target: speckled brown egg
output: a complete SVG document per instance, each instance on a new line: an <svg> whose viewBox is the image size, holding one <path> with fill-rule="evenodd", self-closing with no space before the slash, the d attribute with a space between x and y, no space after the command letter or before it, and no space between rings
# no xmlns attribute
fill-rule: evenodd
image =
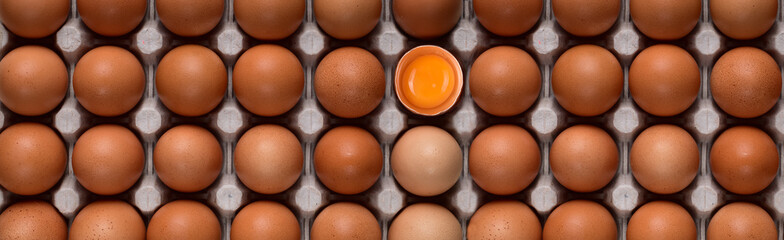
<svg viewBox="0 0 784 240"><path fill-rule="evenodd" d="M115 239L138 240L144 240L146 231L145 224L138 212L129 204L125 202L116 200L103 200L91 203L86 206L76 215L70 229L69 235L69 239L75 240L86 239Z"/></svg>
<svg viewBox="0 0 784 240"><path fill-rule="evenodd" d="M577 239L608 240L617 238L617 232L615 220L610 212L604 207L596 202L585 200L573 200L562 204L556 208L551 212L544 225L543 232L543 240L560 240Z"/></svg>
<svg viewBox="0 0 784 240"><path fill-rule="evenodd" d="M120 36L129 33L139 25L145 16L147 8L147 0L77 0L76 2L79 15L86 26L96 33L106 36Z"/></svg>
<svg viewBox="0 0 784 240"><path fill-rule="evenodd" d="M279 40L288 37L297 30L302 22L306 9L306 0L234 0L234 14L238 24L244 32L257 39L262 40Z"/></svg>
<svg viewBox="0 0 784 240"><path fill-rule="evenodd" d="M296 183L302 171L304 154L301 144L295 135L287 129L278 125L267 124L254 127L244 133L237 143L234 152L234 166L238 177L244 185L256 192L264 194L276 194L284 191Z"/></svg>
<svg viewBox="0 0 784 240"><path fill-rule="evenodd" d="M313 9L316 20L320 28L332 37L343 40L351 40L360 38L371 32L375 27L379 21L382 8L382 0L315 0L313 3Z"/></svg>
<svg viewBox="0 0 784 240"><path fill-rule="evenodd" d="M766 33L774 23L777 15L778 5L778 1L774 0L711 0L709 4L711 18L716 27L725 35L731 38L742 40L754 39Z"/></svg>
<svg viewBox="0 0 784 240"><path fill-rule="evenodd" d="M177 200L168 203L159 208L150 219L146 235L148 240L190 239L195 240L216 240L221 239L221 228L218 219L211 209L203 204L192 200Z"/></svg>
<svg viewBox="0 0 784 240"><path fill-rule="evenodd" d="M666 124L662 124L647 128L635 139L629 154L630 167L637 182L646 189L652 192L660 194L671 194L681 191L691 183L697 174L700 156L698 146L690 134L678 126Z"/></svg>
<svg viewBox="0 0 784 240"><path fill-rule="evenodd" d="M629 91L636 104L648 113L658 116L673 116L681 113L690 107L696 99L700 89L700 70L698 64L690 54L683 49L673 45L660 44L646 48L632 62L629 72Z"/></svg>
<svg viewBox="0 0 784 240"><path fill-rule="evenodd" d="M457 23L461 16L463 8L462 5L463 1L459 0L429 0L425 1L417 0L394 0L392 4L393 15L398 26L407 34L420 39L430 39L442 36L450 31Z"/></svg>
<svg viewBox="0 0 784 240"><path fill-rule="evenodd" d="M511 200L497 200L485 204L478 209L471 218L468 224L466 236L468 240L501 239L538 240L542 238L542 227L536 214L532 211L530 207L519 201Z"/></svg>
<svg viewBox="0 0 784 240"><path fill-rule="evenodd" d="M699 21L702 7L701 0L631 0L629 4L630 13L634 24L640 32L651 38L659 40L674 40L682 38L691 32Z"/></svg>
<svg viewBox="0 0 784 240"><path fill-rule="evenodd" d="M382 239L381 227L373 214L363 206L355 203L345 202L340 202L329 205L316 216L310 231L310 238L314 240L375 240Z"/></svg>
<svg viewBox="0 0 784 240"><path fill-rule="evenodd" d="M543 6L543 0L473 0L473 6L476 17L482 26L494 34L507 37L516 36L526 32L534 26L539 21Z"/></svg>
<svg viewBox="0 0 784 240"><path fill-rule="evenodd" d="M130 52L119 47L111 46L102 46L89 51L77 62L73 75L73 82L74 94L81 105L93 114L110 117L123 114L131 110L140 100L144 92L146 79L144 70L138 59Z"/></svg>
<svg viewBox="0 0 784 240"><path fill-rule="evenodd" d="M727 113L733 116L741 118L752 118L757 117L769 111L777 102L781 93L782 83L781 72L775 60L767 53L759 49L751 47L738 47L723 54L713 67L710 80L710 85L713 98L718 106Z"/></svg>
<svg viewBox="0 0 784 240"><path fill-rule="evenodd" d="M373 186L380 176L383 164L383 156L381 148L378 142L372 134L365 130L357 127L349 126L341 126L328 131L318 142L315 148L313 157L315 171L321 183L331 190L341 194L355 194L363 192Z"/></svg>
<svg viewBox="0 0 784 240"><path fill-rule="evenodd" d="M118 125L106 124L92 127L81 135L74 146L72 157L73 170L76 178L83 187L94 193L104 195L112 195L121 193L127 190L135 184L141 175L145 164L145 156L143 147L138 138L128 129Z"/></svg>
<svg viewBox="0 0 784 240"><path fill-rule="evenodd" d="M540 157L539 146L532 136L523 128L513 125L502 124L489 127L477 135L470 146L468 164L471 175L475 183L484 190L490 193L500 195L507 195L519 192L529 186L537 176L540 165Z"/></svg>
<svg viewBox="0 0 784 240"><path fill-rule="evenodd" d="M27 116L37 116L51 111L58 106L65 96L68 86L68 72L62 59L53 51L44 47L32 45L17 48L7 53L0 61L0 100L4 106L16 113Z"/></svg>
<svg viewBox="0 0 784 240"><path fill-rule="evenodd" d="M775 143L768 134L757 128L746 126L737 126L726 130L716 139L711 148L710 157L710 166L714 179L723 187L731 192L739 194L754 194L766 188L775 178L779 165L779 153Z"/></svg>
<svg viewBox="0 0 784 240"><path fill-rule="evenodd" d="M63 174L66 166L66 149L64 144L57 133L47 126L39 123L24 122L13 125L0 132L0 185L7 190L16 194L25 195L34 195L42 193L53 187L59 181Z"/></svg>
<svg viewBox="0 0 784 240"><path fill-rule="evenodd" d="M181 125L170 129L163 134L158 141L155 146L153 154L153 161L158 178L167 186L179 192L194 192L202 190L212 184L218 176L222 168L223 156L222 149L220 144L212 133L205 129L194 125Z"/></svg>
<svg viewBox="0 0 784 240"><path fill-rule="evenodd" d="M182 45L168 52L160 61L157 69L155 82L160 101L170 110L177 114L190 117L204 115L216 107L222 101L228 85L228 78L226 68L218 55L208 48L198 45Z"/></svg>
<svg viewBox="0 0 784 240"><path fill-rule="evenodd" d="M355 118L363 116L371 112L380 104L385 92L385 76L383 67L377 58L366 50L355 47L343 47L331 52L322 59L316 70L313 83L318 101L329 112L339 117L346 118Z"/></svg>
<svg viewBox="0 0 784 240"><path fill-rule="evenodd" d="M667 201L656 201L647 203L639 208L631 217L627 226L626 237L627 240L662 240L666 239L675 240L692 240L697 239L697 229L694 220L687 210L675 203Z"/></svg>
<svg viewBox="0 0 784 240"><path fill-rule="evenodd" d="M7 207L0 215L0 239L32 239L65 240L68 236L68 231L65 220L51 204L41 201L26 201L16 203Z"/></svg>
<svg viewBox="0 0 784 240"><path fill-rule="evenodd" d="M579 116L594 116L602 114L614 106L623 91L623 71L618 61L612 53L601 47L594 45L580 45L571 48L562 54L555 63L552 72L552 88L557 101L566 111Z"/></svg>
<svg viewBox="0 0 784 240"><path fill-rule="evenodd" d="M596 36L605 32L611 28L615 23L620 11L621 0L552 0L552 7L553 13L559 25L570 34L580 37L589 37Z"/></svg>
<svg viewBox="0 0 784 240"><path fill-rule="evenodd" d="M559 183L570 190L578 192L592 192L600 189L606 185L614 178L619 162L618 149L612 137L603 130L597 127L589 125L577 125L566 129L555 138L550 149L550 166L554 176Z"/></svg>
<svg viewBox="0 0 784 240"><path fill-rule="evenodd" d="M185 37L192 37L204 35L213 29L221 20L223 15L225 0L201 0L197 1L185 0L155 0L156 8L160 21L168 30L177 35Z"/></svg>
<svg viewBox="0 0 784 240"><path fill-rule="evenodd" d="M27 0L23 1L15 0L0 0L0 22L13 33L25 38L41 38L54 34L65 22L70 12L71 0Z"/></svg>
<svg viewBox="0 0 784 240"><path fill-rule="evenodd" d="M443 207L432 203L416 203L405 208L395 217L390 226L388 232L388 240L430 240L434 239L445 240L458 240L462 239L462 230L460 224L455 216L450 211Z"/></svg>
<svg viewBox="0 0 784 240"><path fill-rule="evenodd" d="M486 112L498 116L511 116L519 114L528 109L538 98L541 87L541 73L535 60L527 53L519 48L508 46L498 46L487 50L475 60L470 70L469 87L475 103Z"/></svg>
<svg viewBox="0 0 784 240"><path fill-rule="evenodd" d="M775 223L769 214L762 208L754 204L746 202L735 202L726 205L717 211L710 220L706 233L707 239L714 240L729 240L736 239L759 240L777 239L778 235Z"/></svg>
<svg viewBox="0 0 784 240"><path fill-rule="evenodd" d="M416 195L428 197L441 194L453 187L461 175L462 165L462 152L458 143L448 132L433 126L419 126L406 131L395 144L391 154L390 163L395 179L407 191Z"/></svg>
<svg viewBox="0 0 784 240"><path fill-rule="evenodd" d="M234 93L240 104L254 114L268 117L280 115L287 112L295 106L299 100L305 86L304 72L301 64L296 55L287 49L278 45L268 44L262 44L251 48L241 55L233 69L232 81Z"/></svg>
<svg viewBox="0 0 784 240"><path fill-rule="evenodd" d="M300 230L300 226L297 217L285 205L271 201L256 201L246 206L239 211L232 222L230 233L230 238L236 240L270 239L287 240L299 240L301 235Z"/></svg>

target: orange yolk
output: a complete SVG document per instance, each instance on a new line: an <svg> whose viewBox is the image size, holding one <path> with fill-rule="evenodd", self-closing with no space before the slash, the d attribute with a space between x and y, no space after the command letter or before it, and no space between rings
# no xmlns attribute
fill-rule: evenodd
<svg viewBox="0 0 784 240"><path fill-rule="evenodd" d="M419 108L434 108L444 103L449 97L455 87L455 76L454 71L448 62L444 59L436 55L431 54L418 57L405 68L401 79L403 82L402 91L406 99L413 105Z"/></svg>

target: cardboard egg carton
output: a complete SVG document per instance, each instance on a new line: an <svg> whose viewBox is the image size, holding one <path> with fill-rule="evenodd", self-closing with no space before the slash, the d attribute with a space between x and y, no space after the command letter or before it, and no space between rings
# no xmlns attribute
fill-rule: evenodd
<svg viewBox="0 0 784 240"><path fill-rule="evenodd" d="M569 35L555 21L549 0L544 0L544 9L539 22L528 32L518 37L502 38L489 33L478 22L473 13L471 0L463 0L463 16L452 31L440 38L426 41L409 37L396 26L391 10L391 0L384 0L380 22L369 35L354 41L335 40L321 31L315 21L310 0L303 23L293 35L281 41L269 42L258 41L243 33L233 18L233 0L227 0L223 21L207 35L195 38L182 38L167 31L157 18L153 0L149 0L146 19L130 34L117 38L102 37L88 30L79 19L73 0L70 19L55 35L41 40L29 40L14 36L4 28L0 28L0 53L4 54L17 47L28 44L46 45L62 55L71 75L80 56L96 46L114 45L126 48L138 57L145 69L147 84L144 97L129 114L111 118L96 117L81 107L75 98L71 87L62 105L51 113L38 117L22 117L0 106L0 127L4 128L18 122L33 121L47 124L59 131L69 150L69 163L64 177L52 190L40 195L25 198L0 189L0 209L23 199L41 199L51 202L70 223L81 208L96 199L115 198L126 200L137 208L147 223L159 206L177 199L191 199L203 202L213 210L221 221L224 239L229 239L229 229L234 216L244 205L257 200L274 200L287 205L299 219L302 230L302 239L309 239L310 226L318 212L331 203L345 201L359 202L373 212L385 234L395 215L408 205L417 202L435 202L449 209L460 221L464 231L472 214L483 204L495 199L517 199L533 207L543 225L550 212L561 203L574 199L588 199L603 204L617 218L619 239L625 239L626 223L636 208L652 200L671 200L685 207L697 221L699 239L704 239L710 216L727 202L739 200L753 202L768 211L777 222L780 239L784 225L784 181L781 168L771 186L757 194L748 196L736 195L725 190L712 179L708 156L712 142L724 129L737 124L753 125L767 132L777 144L780 154L784 153L784 110L781 101L768 113L758 118L743 120L726 115L713 101L709 89L709 75L713 64L722 53L737 46L751 45L767 51L780 65L784 60L784 30L781 13L772 29L762 37L752 42L739 42L723 36L710 22L707 0L703 0L701 20L689 35L672 43L690 51L701 69L701 91L695 103L684 113L668 118L651 116L635 105L626 86L618 103L606 113L596 117L577 117L566 112L557 103L550 87L551 71L557 57L572 46L587 43L599 45L614 53L624 69L624 79L628 84L628 69L635 55L645 48L659 42L649 39L636 30L629 15L628 0L623 0L620 15L614 27L598 37L580 38ZM204 45L216 52L223 60L231 77L231 69L244 50L261 43L280 44L295 53L304 66L306 86L299 102L290 112L272 118L256 116L244 109L232 94L231 79L224 101L209 114L199 117L182 117L173 113L159 102L153 81L157 63L171 48L188 43ZM466 78L462 97L450 112L436 117L418 116L405 109L398 101L392 84L397 61L408 49L425 44L438 45L450 51L460 62L466 77L474 60L485 50L495 45L510 45L524 49L536 60L541 69L542 89L538 100L529 110L519 116L500 118L485 113L473 103ZM78 135L99 123L115 123L129 128L140 137L146 152L146 165L143 175L133 188L113 198L98 196L87 191L76 181L70 163L70 155ZM540 145L542 165L537 179L521 193L505 197L490 195L474 184L468 170L468 149L474 137L485 128L497 123L509 123L521 126L531 133ZM340 46L357 46L369 50L380 60L386 73L386 94L378 108L368 115L357 119L341 119L330 114L318 104L313 87L313 76L320 59ZM395 142L406 130L419 125L433 125L446 130L454 136L463 149L463 169L461 177L452 189L438 196L425 198L408 193L396 183L389 166L390 154ZM691 185L681 192L671 195L653 195L635 182L629 167L629 150L634 139L643 129L658 123L671 123L683 127L696 139L700 150L700 171ZM291 130L302 143L306 164L298 182L287 191L274 195L262 195L251 191L239 181L233 168L233 149L240 136L248 129L262 123L279 124ZM330 191L319 182L313 168L313 152L320 136L338 125L353 125L367 129L378 139L384 155L384 165L380 179L370 190L356 195L341 195ZM152 164L152 152L156 141L168 128L185 123L201 125L214 133L223 146L224 162L222 173L211 187L196 193L179 193L168 188L158 180ZM601 190L591 193L569 192L554 179L548 164L549 148L558 133L570 126L581 123L598 125L610 134L619 146L620 165L614 180Z"/></svg>

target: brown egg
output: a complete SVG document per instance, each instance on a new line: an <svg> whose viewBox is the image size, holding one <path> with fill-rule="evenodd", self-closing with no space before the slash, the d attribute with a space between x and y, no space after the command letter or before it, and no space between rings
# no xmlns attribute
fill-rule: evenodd
<svg viewBox="0 0 784 240"><path fill-rule="evenodd" d="M328 188L340 194L357 194L365 191L375 184L381 173L383 162L383 156L381 148L378 142L372 134L361 128L350 126L340 126L329 131L319 140L315 148L313 158L315 171L320 181Z"/></svg>
<svg viewBox="0 0 784 240"><path fill-rule="evenodd" d="M296 136L287 129L278 125L267 124L254 127L244 133L237 143L234 152L234 165L237 175L243 184L255 192L266 194L276 194L284 191L296 183L302 171L304 154L300 143Z"/></svg>
<svg viewBox="0 0 784 240"><path fill-rule="evenodd" d="M76 2L78 11L81 18L85 25L93 31L101 35L108 36L120 36L128 33L137 27L145 17L147 6L147 0L127 0L123 1L87 0L77 0Z"/></svg>
<svg viewBox="0 0 784 240"><path fill-rule="evenodd" d="M316 70L313 83L318 101L329 112L341 118L356 118L366 115L372 111L380 104L385 92L385 75L383 67L377 58L366 50L355 47L343 47L331 52L322 59Z"/></svg>
<svg viewBox="0 0 784 240"><path fill-rule="evenodd" d="M73 83L74 93L77 99L84 108L94 114L108 117L121 115L131 110L140 100L144 92L146 79L144 70L138 59L131 53L123 48L112 46L102 46L89 51L77 62L73 75Z"/></svg>
<svg viewBox="0 0 784 240"><path fill-rule="evenodd" d="M303 68L296 55L287 49L278 45L268 44L262 44L251 48L241 55L234 67L232 82L235 95L240 104L254 114L268 117L280 115L292 109L298 102L303 91L305 82Z"/></svg>
<svg viewBox="0 0 784 240"><path fill-rule="evenodd" d="M156 86L161 102L170 110L177 114L190 117L203 115L211 111L222 101L228 85L228 78L226 69L220 57L208 48L198 45L183 45L169 51L160 61L156 73Z"/></svg>
<svg viewBox="0 0 784 240"><path fill-rule="evenodd" d="M146 231L144 222L138 212L129 204L125 202L116 200L104 200L91 203L84 207L75 217L69 232L69 239L75 240L84 239L115 239L138 240L144 240Z"/></svg>
<svg viewBox="0 0 784 240"><path fill-rule="evenodd" d="M710 157L710 165L713 176L720 185L731 192L739 194L754 194L766 188L775 178L779 165L779 153L776 145L768 134L757 128L746 126L737 126L726 130L716 139L711 148Z"/></svg>
<svg viewBox="0 0 784 240"><path fill-rule="evenodd" d="M406 33L416 38L425 39L430 39L442 36L450 31L457 23L461 16L463 8L461 0L430 0L426 1L416 0L396 0L392 2L392 8L395 20L398 26Z"/></svg>
<svg viewBox="0 0 784 240"><path fill-rule="evenodd" d="M0 0L0 22L13 33L25 38L42 38L50 35L56 32L66 21L70 11L71 0L27 0L23 1L15 0Z"/></svg>
<svg viewBox="0 0 784 240"><path fill-rule="evenodd" d="M682 38L691 32L699 21L702 7L701 0L634 0L629 2L630 13L634 24L640 32L651 38L659 40L674 40Z"/></svg>
<svg viewBox="0 0 784 240"><path fill-rule="evenodd" d="M775 60L767 53L759 49L751 47L738 47L723 54L713 67L710 80L710 85L713 98L719 107L730 115L741 118L752 118L760 116L770 110L777 102L781 93L781 72Z"/></svg>
<svg viewBox="0 0 784 240"><path fill-rule="evenodd" d="M467 228L467 240L497 239L509 239L532 240L537 240L542 238L542 227L536 214L526 205L520 201L510 200L499 200L484 204L475 212L471 218Z"/></svg>
<svg viewBox="0 0 784 240"><path fill-rule="evenodd" d="M305 14L306 8L306 0L234 0L234 13L237 22L243 31L255 38L261 40L279 40L287 37L296 31L299 27ZM265 14L258 14L261 12Z"/></svg>
<svg viewBox="0 0 784 240"><path fill-rule="evenodd" d="M27 201L16 203L6 208L0 215L0 239L36 239L59 240L66 240L68 237L68 231L65 220L51 204L41 201Z"/></svg>
<svg viewBox="0 0 784 240"><path fill-rule="evenodd" d="M91 128L82 134L75 144L72 155L72 165L75 176L81 185L91 192L102 195L112 195L121 193L127 190L135 184L141 175L145 164L145 157L144 150L138 138L128 129L118 125L108 124L103 124Z"/></svg>
<svg viewBox="0 0 784 240"><path fill-rule="evenodd" d="M778 5L778 1L774 0L711 0L709 4L711 17L716 27L724 34L731 38L742 40L754 39L766 33L771 27L775 21L777 15Z"/></svg>
<svg viewBox="0 0 784 240"><path fill-rule="evenodd" d="M63 142L57 133L47 126L39 123L24 122L13 125L0 132L0 185L7 190L19 195L34 195L42 193L53 187L61 178L65 170L67 153Z"/></svg>
<svg viewBox="0 0 784 240"><path fill-rule="evenodd" d="M646 48L632 62L629 72L629 91L636 104L648 113L658 116L673 116L681 113L690 107L696 99L700 89L700 70L698 64L688 52L674 45L660 44Z"/></svg>
<svg viewBox="0 0 784 240"><path fill-rule="evenodd" d="M0 61L0 100L5 107L18 114L29 116L37 116L51 111L58 106L65 96L68 86L68 72L62 59L53 51L44 47L32 45L17 48L7 53ZM13 2L5 0L0 0L4 2Z"/></svg>
<svg viewBox="0 0 784 240"><path fill-rule="evenodd" d="M485 111L496 116L511 116L519 114L528 109L538 98L541 87L541 76L539 68L535 60L527 53L519 48L508 46L498 46L490 49L481 54L474 62L470 72L469 85L472 97L477 105Z"/></svg>
<svg viewBox="0 0 784 240"><path fill-rule="evenodd" d="M628 223L626 235L626 240L656 240L660 239L681 240L692 240L697 239L697 229L694 220L687 210L675 203L667 201L656 201L647 203L638 209L632 216Z"/></svg>
<svg viewBox="0 0 784 240"><path fill-rule="evenodd" d="M573 200L564 203L553 210L545 222L543 230L543 240L574 239L593 239L600 240L604 239L608 240L617 238L617 233L616 224L612 214L604 207L596 202L585 200Z"/></svg>
<svg viewBox="0 0 784 240"><path fill-rule="evenodd" d="M526 32L534 26L539 21L543 6L543 0L473 0L473 6L476 17L482 26L494 34L507 37L516 36Z"/></svg>
<svg viewBox="0 0 784 240"><path fill-rule="evenodd" d="M550 149L550 166L554 176L561 185L573 191L580 192L592 192L600 189L605 186L614 178L619 162L618 149L612 137L603 130L597 127L590 125L577 125L566 129L555 138Z"/></svg>
<svg viewBox="0 0 784 240"><path fill-rule="evenodd" d="M218 176L222 168L223 155L221 146L213 134L203 128L192 125L181 125L170 129L161 136L154 149L153 158L155 169L160 180L169 187L180 192L194 192L202 190L212 184Z"/></svg>
<svg viewBox="0 0 784 240"><path fill-rule="evenodd" d="M432 203L417 203L404 208L392 222L388 231L388 240L430 240L434 239L445 240L460 240L463 236L461 226L457 219L450 211L443 207Z"/></svg>
<svg viewBox="0 0 784 240"><path fill-rule="evenodd" d="M230 238L237 240L268 239L291 240L299 240L301 235L300 230L300 226L297 217L285 205L271 201L256 201L246 206L239 211L232 222L230 233Z"/></svg>
<svg viewBox="0 0 784 240"><path fill-rule="evenodd" d="M599 35L610 29L615 23L620 11L621 0L552 0L552 7L553 13L559 25L570 34L580 37L590 37Z"/></svg>
<svg viewBox="0 0 784 240"><path fill-rule="evenodd" d="M413 194L426 197L438 195L447 191L455 184L461 175L462 165L462 151L456 140L447 132L439 128L431 126L420 126L411 129L404 133L395 144L391 154L390 163L395 179L404 189Z"/></svg>
<svg viewBox="0 0 784 240"><path fill-rule="evenodd" d="M691 183L697 174L700 156L698 146L690 134L678 126L666 124L662 124L647 128L635 139L629 154L631 170L638 183L649 191L660 194L672 194L681 191Z"/></svg>
<svg viewBox="0 0 784 240"><path fill-rule="evenodd" d="M380 226L374 215L364 207L356 203L344 202L340 202L329 205L318 214L313 223L310 234L310 239L317 240L335 240L354 239L359 240L361 239L374 240L382 239L382 234Z"/></svg>
<svg viewBox="0 0 784 240"><path fill-rule="evenodd" d="M490 193L500 195L509 195L522 191L536 178L540 165L540 157L539 146L532 136L523 128L513 125L502 124L489 127L477 135L470 146L468 164L471 175L475 183L484 190Z"/></svg>
<svg viewBox="0 0 784 240"><path fill-rule="evenodd" d="M752 240L777 239L778 235L776 225L770 215L763 209L755 204L744 202L735 202L726 205L717 211L709 222L706 235L707 239L716 240L746 239Z"/></svg>
<svg viewBox="0 0 784 240"><path fill-rule="evenodd" d="M219 220L210 208L201 203L190 200L177 200L166 204L156 211L150 220L147 232L147 240L180 239L203 240L214 240L221 239L221 229Z"/></svg>
<svg viewBox="0 0 784 240"><path fill-rule="evenodd" d="M378 22L381 14L382 4L382 0L313 0L313 11L317 22L323 31L335 38L343 40L351 40L360 38L368 34L374 29Z"/></svg>
<svg viewBox="0 0 784 240"><path fill-rule="evenodd" d="M192 37L204 35L212 30L221 21L223 14L225 1L221 0L202 0L198 1L184 0L155 0L156 8L160 21L168 30L177 35L185 37Z"/></svg>
<svg viewBox="0 0 784 240"><path fill-rule="evenodd" d="M580 116L597 116L607 111L615 105L623 90L623 71L618 61L612 53L601 47L594 45L580 45L571 48L562 54L555 63L552 72L552 88L556 99L561 106L570 113Z"/></svg>

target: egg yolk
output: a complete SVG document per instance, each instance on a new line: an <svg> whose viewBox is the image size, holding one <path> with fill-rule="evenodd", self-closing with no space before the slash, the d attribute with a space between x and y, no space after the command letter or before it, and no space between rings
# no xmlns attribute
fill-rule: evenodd
<svg viewBox="0 0 784 240"><path fill-rule="evenodd" d="M430 54L418 57L405 68L402 78L403 82L402 91L406 99L413 105L419 108L434 108L444 103L448 99L455 87L455 72L446 60L439 56Z"/></svg>

